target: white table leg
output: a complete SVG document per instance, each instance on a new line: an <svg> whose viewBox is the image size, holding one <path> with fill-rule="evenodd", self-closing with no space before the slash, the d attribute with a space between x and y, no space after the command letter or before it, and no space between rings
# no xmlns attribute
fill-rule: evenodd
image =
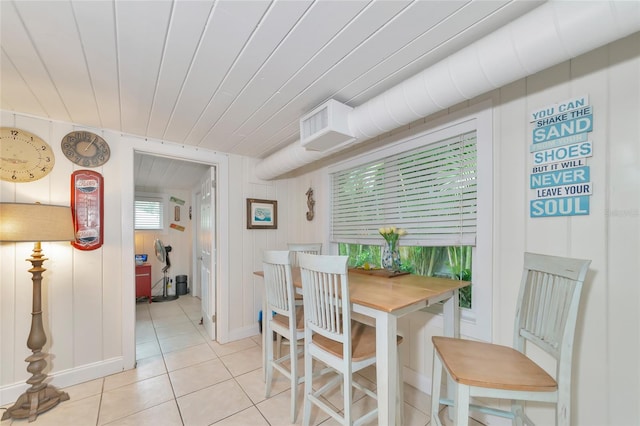
<svg viewBox="0 0 640 426"><path fill-rule="evenodd" d="M262 333L262 356L263 380L267 381L266 380L267 372L266 366L267 358L266 346L267 342L266 331L266 294L263 294L263 305L261 321Z"/></svg>
<svg viewBox="0 0 640 426"><path fill-rule="evenodd" d="M453 296L446 300L443 307L443 336L459 338L460 336L460 323L459 300L459 291L454 289ZM454 395L453 391L454 387L451 379L447 379L446 398L453 401ZM449 419L453 420L453 410L449 410Z"/></svg>
<svg viewBox="0 0 640 426"><path fill-rule="evenodd" d="M376 351L377 381L378 413L378 425L394 425L396 418L396 405L397 385L396 366L398 362L397 357L396 339L397 333L397 318L393 315L380 312L376 319Z"/></svg>
<svg viewBox="0 0 640 426"><path fill-rule="evenodd" d="M376 360L377 382L376 388L378 407L378 425L394 425L396 418L396 396L398 391L397 386L396 366L398 362L397 357L398 355L396 346L397 326L397 318L395 315L358 305L353 305L353 311L375 319L376 329Z"/></svg>
<svg viewBox="0 0 640 426"><path fill-rule="evenodd" d="M458 298L459 300L458 290L453 290L453 296L446 300L443 305L443 325L444 329L443 332L445 336L458 338L460 329L460 316Z"/></svg>

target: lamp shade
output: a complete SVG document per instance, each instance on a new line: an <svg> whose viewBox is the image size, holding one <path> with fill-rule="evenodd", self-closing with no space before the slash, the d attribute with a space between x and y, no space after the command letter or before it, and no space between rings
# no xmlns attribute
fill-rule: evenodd
<svg viewBox="0 0 640 426"><path fill-rule="evenodd" d="M75 237L70 207L40 204L0 203L0 241L13 242L72 241Z"/></svg>

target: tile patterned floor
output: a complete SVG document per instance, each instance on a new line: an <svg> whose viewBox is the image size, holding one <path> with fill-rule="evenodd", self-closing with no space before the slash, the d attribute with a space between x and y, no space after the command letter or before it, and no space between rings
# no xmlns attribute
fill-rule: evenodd
<svg viewBox="0 0 640 426"><path fill-rule="evenodd" d="M175 301L158 303L138 303L136 329L138 367L134 369L64 389L71 399L38 416L35 422L29 423L25 420L8 420L1 422L0 426L18 425L87 426L143 426L214 425L218 426L249 425L264 426L289 425L290 386L287 379L276 372L274 388L269 399L264 398L264 384L261 366L261 337L257 336L223 345L208 340L200 322L200 300L189 296L182 296ZM405 384L404 416L406 425L428 426L430 420L430 399L427 395ZM312 415L312 423L332 426L338 423L316 410ZM375 370L358 375L357 381L375 387ZM367 410L375 402L362 394L355 404L356 410ZM327 399L332 405L341 408L339 392ZM297 425L302 423L302 409L299 410ZM303 386L299 386L300 398Z"/></svg>

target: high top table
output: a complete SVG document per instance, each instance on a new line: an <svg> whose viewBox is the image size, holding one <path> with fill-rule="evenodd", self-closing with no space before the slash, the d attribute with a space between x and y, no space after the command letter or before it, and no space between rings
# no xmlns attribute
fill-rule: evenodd
<svg viewBox="0 0 640 426"><path fill-rule="evenodd" d="M395 425L396 409L397 381L395 375L397 361L396 339L398 318L439 302L444 302L444 336L459 337L459 323L458 290L471 284L467 281L412 275L405 275L390 277L379 275L377 270L370 271L349 269L349 281L350 301L352 305L352 311L374 319L376 330L376 356L378 411L378 425ZM302 287L300 269L296 267L291 269L294 285L301 293ZM256 271L256 275L263 276L262 271Z"/></svg>

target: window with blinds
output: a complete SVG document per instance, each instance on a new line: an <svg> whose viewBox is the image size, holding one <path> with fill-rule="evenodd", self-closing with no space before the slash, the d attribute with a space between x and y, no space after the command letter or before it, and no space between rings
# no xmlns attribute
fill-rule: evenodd
<svg viewBox="0 0 640 426"><path fill-rule="evenodd" d="M332 174L332 203L331 236L333 242L340 242L364 244L380 244L379 228L393 226L407 230L408 234L402 237L403 245L428 246L444 246L475 245L476 236L477 194L477 163L476 130L463 134Z"/></svg>
<svg viewBox="0 0 640 426"><path fill-rule="evenodd" d="M164 204L162 198L142 197L136 197L134 202L135 214L135 230L160 230L164 228Z"/></svg>

